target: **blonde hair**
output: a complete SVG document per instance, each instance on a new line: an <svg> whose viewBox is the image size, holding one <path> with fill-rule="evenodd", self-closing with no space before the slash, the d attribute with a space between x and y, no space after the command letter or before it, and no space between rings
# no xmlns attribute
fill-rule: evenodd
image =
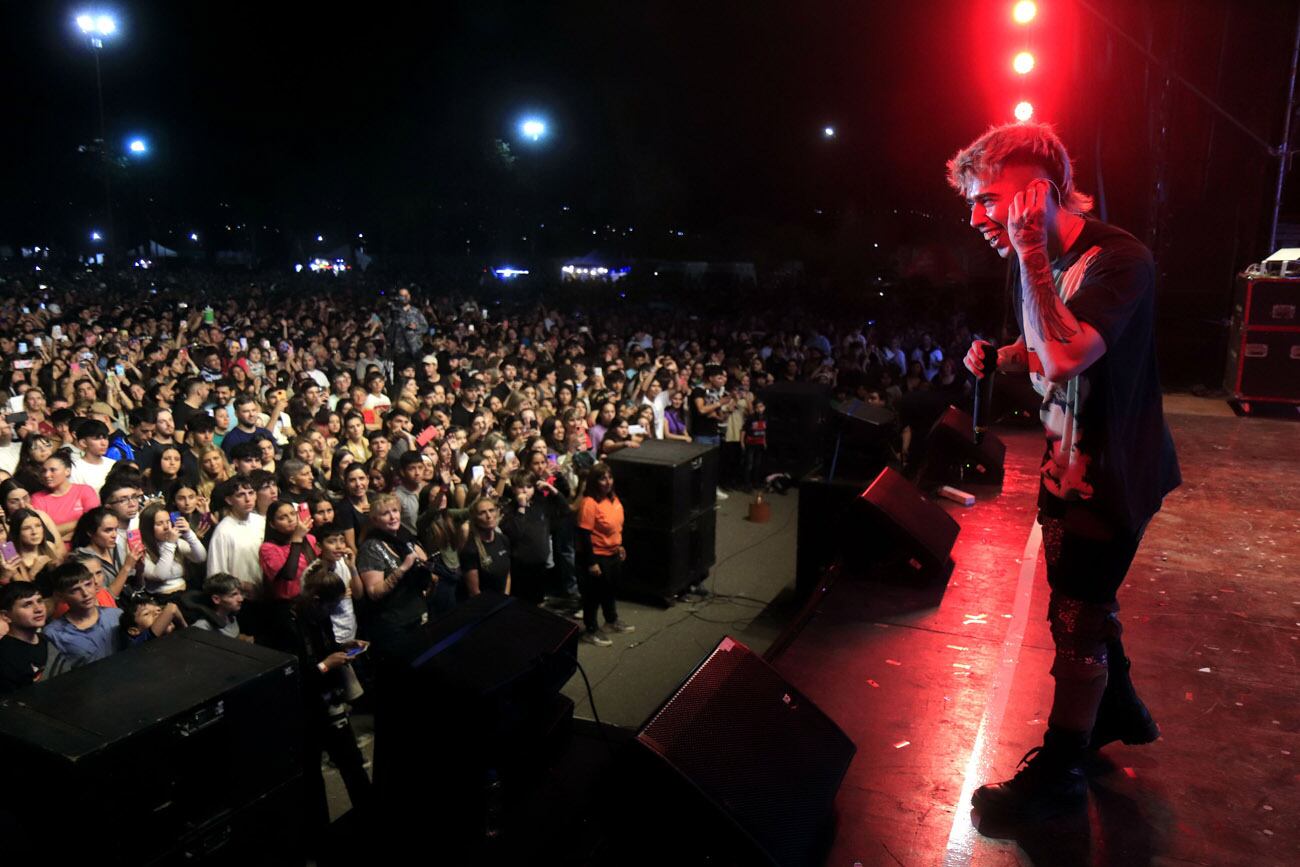
<svg viewBox="0 0 1300 867"><path fill-rule="evenodd" d="M1037 121L993 126L946 163L947 179L950 186L963 197L968 196L971 184L976 178L996 176L1009 164L1029 164L1042 168L1058 190L1060 205L1064 210L1077 214L1087 213L1093 206L1093 198L1077 189L1074 182L1074 171L1068 151L1051 125Z"/></svg>
<svg viewBox="0 0 1300 867"><path fill-rule="evenodd" d="M197 455L197 463L199 467L199 483L196 489L201 496L210 497L216 484L230 478L233 474L229 460L222 449L214 445L208 445ZM224 471L224 478L215 478L209 475L203 468L204 459L210 452L220 455Z"/></svg>

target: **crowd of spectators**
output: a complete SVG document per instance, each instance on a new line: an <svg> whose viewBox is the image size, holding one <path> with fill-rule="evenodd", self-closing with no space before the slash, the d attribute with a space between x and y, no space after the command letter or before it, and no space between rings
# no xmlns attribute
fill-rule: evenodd
<svg viewBox="0 0 1300 867"><path fill-rule="evenodd" d="M206 629L294 652L303 660L306 710L316 722L314 746L329 752L356 802L366 798L367 782L345 711L368 688L363 659L406 654L421 625L487 589L581 617L584 643L605 648L633 626L620 620L612 598L624 552L609 506L618 500L604 458L656 438L719 444L726 488L745 490L764 484L767 429L760 389L787 380L825 383L837 396L895 407L907 392L931 391L960 402L970 388L956 361L974 336L962 321L885 324L794 317L789 310L707 317L657 304L589 303L579 307L438 291L380 277L263 279L231 273L112 271L50 268L11 279L0 309L0 355L8 405L0 421L0 691L19 689L183 628Z"/></svg>

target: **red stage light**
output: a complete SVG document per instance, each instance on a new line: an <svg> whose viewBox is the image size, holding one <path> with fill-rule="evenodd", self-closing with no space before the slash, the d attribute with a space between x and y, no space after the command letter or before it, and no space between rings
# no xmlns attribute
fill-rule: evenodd
<svg viewBox="0 0 1300 867"><path fill-rule="evenodd" d="M1037 11L1036 3L1031 0L1020 0L1013 8L1012 16L1016 23L1021 24L1027 24L1035 18Z"/></svg>
<svg viewBox="0 0 1300 867"><path fill-rule="evenodd" d="M1027 122L1033 115L1033 105L1027 101L1022 101L1015 106L1014 111L1014 115L1019 122Z"/></svg>
<svg viewBox="0 0 1300 867"><path fill-rule="evenodd" d="M1023 51L1015 55L1012 66L1015 72L1022 75L1029 73L1034 67L1035 63L1035 59L1033 54L1027 51Z"/></svg>

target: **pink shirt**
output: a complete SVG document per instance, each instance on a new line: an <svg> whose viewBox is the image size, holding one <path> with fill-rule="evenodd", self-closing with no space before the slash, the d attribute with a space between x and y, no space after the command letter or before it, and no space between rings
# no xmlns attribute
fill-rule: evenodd
<svg viewBox="0 0 1300 867"><path fill-rule="evenodd" d="M31 498L33 506L49 515L55 525L60 525L76 522L85 512L100 506L100 500L94 489L87 485L73 483L66 494L59 496L43 491L34 493Z"/></svg>
<svg viewBox="0 0 1300 867"><path fill-rule="evenodd" d="M308 533L291 581L275 581L276 577L285 565L289 554L290 544L278 544L271 542L263 542L260 548L259 555L265 585L273 599L292 600L299 595L301 588L301 576L309 563L319 552L314 537Z"/></svg>

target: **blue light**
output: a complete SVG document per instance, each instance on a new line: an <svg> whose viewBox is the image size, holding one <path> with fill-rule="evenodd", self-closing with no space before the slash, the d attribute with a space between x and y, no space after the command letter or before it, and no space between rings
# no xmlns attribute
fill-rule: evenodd
<svg viewBox="0 0 1300 867"><path fill-rule="evenodd" d="M526 269L518 269L508 266L498 268L494 269L494 273L502 280L510 280L519 276L527 276L530 272Z"/></svg>
<svg viewBox="0 0 1300 867"><path fill-rule="evenodd" d="M142 155L148 153L148 146L146 141L141 138L136 138L129 142L128 148L131 153L137 155Z"/></svg>
<svg viewBox="0 0 1300 867"><path fill-rule="evenodd" d="M523 120L520 125L520 131L524 137L536 142L546 135L547 129L546 123L539 118L531 117Z"/></svg>

